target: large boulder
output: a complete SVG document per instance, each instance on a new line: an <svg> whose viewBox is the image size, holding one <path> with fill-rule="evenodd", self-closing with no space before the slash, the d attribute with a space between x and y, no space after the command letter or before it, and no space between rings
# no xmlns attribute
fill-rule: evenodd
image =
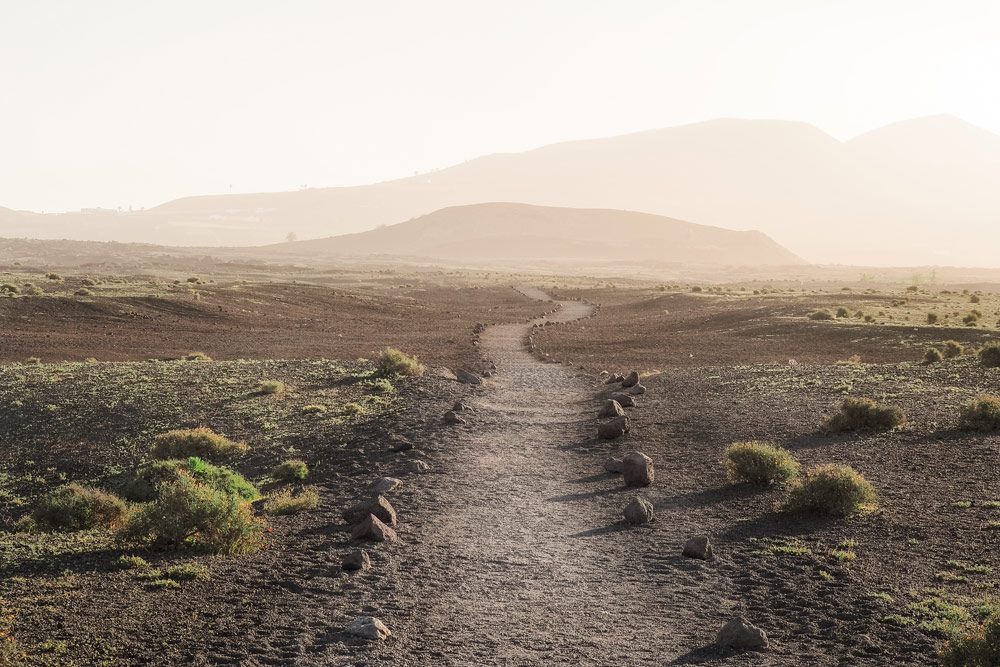
<svg viewBox="0 0 1000 667"><path fill-rule="evenodd" d="M636 487L649 486L654 480L654 468L652 460L647 456L640 452L631 452L623 458L623 466L622 470L624 481L627 486Z"/></svg>
<svg viewBox="0 0 1000 667"><path fill-rule="evenodd" d="M685 557L706 560L713 558L713 549L708 536L695 536L686 541L681 554Z"/></svg>
<svg viewBox="0 0 1000 667"><path fill-rule="evenodd" d="M626 415L622 415L603 423L598 426L598 434L601 439L615 439L629 432L631 425L630 419Z"/></svg>
<svg viewBox="0 0 1000 667"><path fill-rule="evenodd" d="M626 521L632 525L640 525L648 523L654 520L653 506L649 501L639 496L635 496L625 508L623 514Z"/></svg>
<svg viewBox="0 0 1000 667"><path fill-rule="evenodd" d="M357 617L347 626L346 631L349 634L370 640L384 640L390 636L391 632L383 622L375 617L368 616L366 617Z"/></svg>
<svg viewBox="0 0 1000 667"><path fill-rule="evenodd" d="M380 542L394 542L399 539L394 530L378 519L375 515L370 514L355 526L351 533L351 539L362 539Z"/></svg>
<svg viewBox="0 0 1000 667"><path fill-rule="evenodd" d="M627 388L635 386L639 383L639 375L638 371L633 370L622 380L621 385L623 388Z"/></svg>
<svg viewBox="0 0 1000 667"><path fill-rule="evenodd" d="M608 457L605 462L604 467L607 472L615 474L621 474L623 467L623 462L621 458L611 457Z"/></svg>
<svg viewBox="0 0 1000 667"><path fill-rule="evenodd" d="M617 394L611 397L611 399L616 401L620 406L625 407L633 407L637 404L633 396L628 394Z"/></svg>
<svg viewBox="0 0 1000 667"><path fill-rule="evenodd" d="M462 369L458 369L455 373L458 382L466 384L481 384L482 380L478 375Z"/></svg>
<svg viewBox="0 0 1000 667"><path fill-rule="evenodd" d="M767 646L767 636L763 630L754 626L742 617L731 619L719 632L716 639L716 645L723 647L728 647L740 649L747 649L762 648Z"/></svg>
<svg viewBox="0 0 1000 667"><path fill-rule="evenodd" d="M361 549L358 549L353 551L342 560L342 569L346 571L364 571L371 568L371 561L367 552Z"/></svg>
<svg viewBox="0 0 1000 667"><path fill-rule="evenodd" d="M397 515L395 510L386 498L381 495L378 495L373 498L366 500L360 502L343 511L342 516L346 522L353 525L365 519L369 514L374 515L381 521L389 525L396 525L397 521Z"/></svg>
<svg viewBox="0 0 1000 667"><path fill-rule="evenodd" d="M621 416L625 414L625 412L620 404L616 401L612 399L607 399L599 410L598 416L604 418Z"/></svg>

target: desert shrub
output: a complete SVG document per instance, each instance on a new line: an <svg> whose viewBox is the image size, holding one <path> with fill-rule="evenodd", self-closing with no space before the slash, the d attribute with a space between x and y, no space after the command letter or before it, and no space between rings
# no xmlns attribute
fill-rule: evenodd
<svg viewBox="0 0 1000 667"><path fill-rule="evenodd" d="M954 340L946 341L943 354L947 358L955 358L960 356L964 353L964 349L963 345Z"/></svg>
<svg viewBox="0 0 1000 667"><path fill-rule="evenodd" d="M831 416L824 424L825 429L832 432L853 431L864 429L891 429L902 425L905 421L905 415L899 407L881 405L870 399L848 397L843 401L839 412Z"/></svg>
<svg viewBox="0 0 1000 667"><path fill-rule="evenodd" d="M276 380L268 380L260 382L260 392L263 394L275 394L282 393L285 389L284 383Z"/></svg>
<svg viewBox="0 0 1000 667"><path fill-rule="evenodd" d="M208 578L209 574L208 568L200 565L192 564L183 564L170 567L164 573L165 578L177 581L187 581Z"/></svg>
<svg viewBox="0 0 1000 667"><path fill-rule="evenodd" d="M836 318L846 318L850 316L850 312L847 308L843 307L839 307L836 312Z"/></svg>
<svg viewBox="0 0 1000 667"><path fill-rule="evenodd" d="M147 584L147 587L152 590L162 590L177 589L181 587L178 582L171 579L162 578L158 579L154 579Z"/></svg>
<svg viewBox="0 0 1000 667"><path fill-rule="evenodd" d="M235 442L215 433L206 427L199 427L194 429L175 430L156 436L152 453L154 457L161 459L173 459L193 457L209 460L215 460L222 459L245 453L249 449L245 443Z"/></svg>
<svg viewBox="0 0 1000 667"><path fill-rule="evenodd" d="M991 431L1000 430L1000 397L983 394L962 405L960 409L959 425L963 430L978 431Z"/></svg>
<svg viewBox="0 0 1000 667"><path fill-rule="evenodd" d="M80 282L82 286L89 287L96 286L98 282L93 279L89 278L83 278Z"/></svg>
<svg viewBox="0 0 1000 667"><path fill-rule="evenodd" d="M186 459L174 459L149 462L140 466L134 478L126 486L122 494L131 501L144 502L156 500L159 485L174 480L179 472L183 471L192 476L195 480L216 490L249 501L259 499L259 493L255 486L238 473L223 467L217 467L197 457L190 457Z"/></svg>
<svg viewBox="0 0 1000 667"><path fill-rule="evenodd" d="M80 296L90 296L93 294L90 290L85 288L81 288L81 289L75 291L73 295Z"/></svg>
<svg viewBox="0 0 1000 667"><path fill-rule="evenodd" d="M218 554L247 553L258 550L264 543L265 523L253 515L249 502L235 496L227 494L200 483L184 471L180 471L173 481L161 485L157 500L141 506L130 514L118 533L118 540L124 544L163 550L190 547Z"/></svg>
<svg viewBox="0 0 1000 667"><path fill-rule="evenodd" d="M424 367L415 356L411 357L400 351L391 347L387 347L381 353L377 361L376 370L379 375L386 376L395 376L399 375L414 376L418 376L423 375Z"/></svg>
<svg viewBox="0 0 1000 667"><path fill-rule="evenodd" d="M931 347L926 350L923 358L925 362L930 363L935 363L940 361L943 359L943 355L939 348Z"/></svg>
<svg viewBox="0 0 1000 667"><path fill-rule="evenodd" d="M974 294L970 296L969 302L974 304L978 304L981 300L980 296Z"/></svg>
<svg viewBox="0 0 1000 667"><path fill-rule="evenodd" d="M355 402L348 402L343 405L342 408L343 413L349 415L358 415L362 414L366 411L363 406Z"/></svg>
<svg viewBox="0 0 1000 667"><path fill-rule="evenodd" d="M122 569L138 570L147 569L150 567L150 563L141 557L133 555L126 555L122 554L117 561L118 566Z"/></svg>
<svg viewBox="0 0 1000 667"><path fill-rule="evenodd" d="M1000 343L996 342L991 342L984 346L980 351L978 356L982 365L991 368L1000 367Z"/></svg>
<svg viewBox="0 0 1000 667"><path fill-rule="evenodd" d="M44 294L43 290L39 287L31 283L26 283L21 291L22 294L32 296L36 296Z"/></svg>
<svg viewBox="0 0 1000 667"><path fill-rule="evenodd" d="M979 626L967 627L960 632L954 633L944 644L939 653L940 660L942 667L1000 667L1000 616L993 614Z"/></svg>
<svg viewBox="0 0 1000 667"><path fill-rule="evenodd" d="M848 466L829 464L810 469L803 477L793 481L785 508L789 511L809 511L841 516L853 514L876 503L876 494L871 484L859 473Z"/></svg>
<svg viewBox="0 0 1000 667"><path fill-rule="evenodd" d="M203 352L193 352L184 356L183 359L185 361L211 361L211 358Z"/></svg>
<svg viewBox="0 0 1000 667"><path fill-rule="evenodd" d="M37 365L42 363L42 359L36 356L33 356L26 359L26 363L31 364Z"/></svg>
<svg viewBox="0 0 1000 667"><path fill-rule="evenodd" d="M63 279L61 275L57 273L48 273L47 275L46 273L46 278L53 281L62 281Z"/></svg>
<svg viewBox="0 0 1000 667"><path fill-rule="evenodd" d="M11 294L16 294L19 292L19 288L15 284L9 283L3 283L0 287L0 292Z"/></svg>
<svg viewBox="0 0 1000 667"><path fill-rule="evenodd" d="M294 459L285 461L277 466L273 471L271 476L278 482L287 483L304 480L308 475L309 471L307 465L304 461Z"/></svg>
<svg viewBox="0 0 1000 667"><path fill-rule="evenodd" d="M699 293L703 291L701 286L692 286L691 288L691 292L695 293Z"/></svg>
<svg viewBox="0 0 1000 667"><path fill-rule="evenodd" d="M937 324L939 317L937 313L931 312L927 314L927 324Z"/></svg>
<svg viewBox="0 0 1000 667"><path fill-rule="evenodd" d="M864 317L864 321L867 323L871 323L875 322L875 317L869 314L865 314Z"/></svg>
<svg viewBox="0 0 1000 667"><path fill-rule="evenodd" d="M821 321L830 320L834 319L834 315L830 311L826 309L822 309L813 312L808 316L810 320Z"/></svg>
<svg viewBox="0 0 1000 667"><path fill-rule="evenodd" d="M32 518L37 526L52 530L75 531L99 527L114 528L120 525L126 518L126 507L123 501L113 494L95 488L83 486L76 482L57 488L44 496L32 514Z"/></svg>
<svg viewBox="0 0 1000 667"><path fill-rule="evenodd" d="M726 449L723 465L730 480L736 483L749 483L757 485L767 485L784 482L793 479L798 473L799 465L787 450L765 443L753 441L735 443Z"/></svg>
<svg viewBox="0 0 1000 667"><path fill-rule="evenodd" d="M311 404L303 407L301 411L305 414L321 414L326 412L327 408L323 405Z"/></svg>
<svg viewBox="0 0 1000 667"><path fill-rule="evenodd" d="M276 516L281 515L287 515L315 508L318 504L319 496L314 490L305 490L297 495L293 496L290 490L286 489L281 492L270 496L262 509L267 514Z"/></svg>
<svg viewBox="0 0 1000 667"><path fill-rule="evenodd" d="M370 386L377 391L383 394L390 394L394 393L395 389L390 381L385 378L378 378L369 382Z"/></svg>
<svg viewBox="0 0 1000 667"><path fill-rule="evenodd" d="M967 325L975 325L979 320L979 316L974 313L970 313L964 317L962 321Z"/></svg>
<svg viewBox="0 0 1000 667"><path fill-rule="evenodd" d="M187 282L190 283L200 283L201 281L199 277L192 276L192 277L187 278Z"/></svg>

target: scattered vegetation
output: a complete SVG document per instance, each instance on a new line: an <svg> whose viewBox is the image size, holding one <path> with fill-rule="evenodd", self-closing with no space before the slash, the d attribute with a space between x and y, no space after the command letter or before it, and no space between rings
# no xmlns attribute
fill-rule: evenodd
<svg viewBox="0 0 1000 667"><path fill-rule="evenodd" d="M423 375L425 369L415 356L410 356L395 348L387 347L381 352L377 361L376 370L377 374L384 377L401 376L419 376Z"/></svg>
<svg viewBox="0 0 1000 667"><path fill-rule="evenodd" d="M281 393L285 391L285 386L283 382L274 380L268 380L260 382L260 393L268 395Z"/></svg>
<svg viewBox="0 0 1000 667"><path fill-rule="evenodd" d="M810 320L819 321L833 320L835 316L829 310L825 309L821 309L813 312L808 316Z"/></svg>
<svg viewBox="0 0 1000 667"><path fill-rule="evenodd" d="M871 484L859 473L847 466L829 464L808 470L804 477L793 481L785 508L790 511L809 511L841 516L854 514L876 503L876 494Z"/></svg>
<svg viewBox="0 0 1000 667"><path fill-rule="evenodd" d="M249 447L244 443L234 442L220 435L205 427L200 427L193 429L175 430L156 436L152 453L154 457L161 459L174 459L194 457L210 460L226 459L247 452Z"/></svg>
<svg viewBox="0 0 1000 667"><path fill-rule="evenodd" d="M905 422L905 416L901 408L890 406L883 406L870 399L848 397L843 401L839 412L831 416L823 425L826 430L833 432L855 431L865 429L883 430L897 428Z"/></svg>
<svg viewBox="0 0 1000 667"><path fill-rule="evenodd" d="M146 569L150 567L150 563L140 556L130 555L121 555L117 561L118 566L122 569L137 570Z"/></svg>
<svg viewBox="0 0 1000 667"><path fill-rule="evenodd" d="M301 460L293 459L285 461L277 466L272 473L272 478L281 483L290 483L305 480L309 472L306 462Z"/></svg>
<svg viewBox="0 0 1000 667"><path fill-rule="evenodd" d="M961 632L955 634L945 643L940 652L941 663L943 667L995 667L1000 666L1000 615L994 614L981 624L966 628Z"/></svg>
<svg viewBox="0 0 1000 667"><path fill-rule="evenodd" d="M979 353L979 359L982 365L991 368L995 368L1000 367L1000 342L991 342L984 346Z"/></svg>
<svg viewBox="0 0 1000 667"><path fill-rule="evenodd" d="M122 524L126 516L126 506L120 498L108 492L74 483L72 483L55 489L42 498L32 514L32 519L37 526L45 529L63 531L76 531L94 528L115 528Z"/></svg>
<svg viewBox="0 0 1000 667"><path fill-rule="evenodd" d="M256 487L238 473L223 467L217 467L197 457L189 457L185 459L172 459L144 463L138 470L134 479L127 484L124 491L125 497L132 501L147 502L156 499L160 485L175 480L181 471L187 473L200 483L204 484L218 491L249 501L259 498L259 493Z"/></svg>
<svg viewBox="0 0 1000 667"><path fill-rule="evenodd" d="M931 347L926 350L923 358L925 363L933 363L940 362L943 358L943 354L937 347Z"/></svg>
<svg viewBox="0 0 1000 667"><path fill-rule="evenodd" d="M211 361L211 358L206 354L202 352L193 352L184 356L183 359L185 361Z"/></svg>
<svg viewBox="0 0 1000 667"><path fill-rule="evenodd" d="M938 314L930 311L927 315L927 324L936 324L939 318Z"/></svg>
<svg viewBox="0 0 1000 667"><path fill-rule="evenodd" d="M1000 430L1000 397L983 394L962 405L960 409L959 425L962 430L985 432Z"/></svg>
<svg viewBox="0 0 1000 667"><path fill-rule="evenodd" d="M945 342L944 356L949 359L961 356L964 352L964 346L956 341L950 340Z"/></svg>
<svg viewBox="0 0 1000 667"><path fill-rule="evenodd" d="M735 443L726 449L723 465L730 480L736 483L747 483L764 486L788 481L796 477L800 464L796 462L787 450L767 443L752 441Z"/></svg>
<svg viewBox="0 0 1000 667"><path fill-rule="evenodd" d="M307 489L293 496L290 489L285 489L278 493L271 495L265 503L263 509L264 513L275 516L293 514L303 511L313 509L318 505L319 497L315 491Z"/></svg>

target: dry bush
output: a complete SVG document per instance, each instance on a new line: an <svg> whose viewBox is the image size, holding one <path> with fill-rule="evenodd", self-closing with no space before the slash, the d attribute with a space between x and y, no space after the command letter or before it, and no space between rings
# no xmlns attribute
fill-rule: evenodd
<svg viewBox="0 0 1000 667"><path fill-rule="evenodd" d="M865 429L884 430L891 429L901 426L905 421L905 416L901 408L890 406L883 406L870 399L848 397L843 402L839 412L827 419L823 426L825 430L832 432L855 431Z"/></svg>
<svg viewBox="0 0 1000 667"><path fill-rule="evenodd" d="M196 457L207 460L215 460L227 458L245 453L250 448L244 443L231 441L205 427L200 427L193 429L175 430L156 436L152 452L153 456L159 459L185 459L191 457Z"/></svg>
<svg viewBox="0 0 1000 667"><path fill-rule="evenodd" d="M736 483L747 483L764 486L789 481L797 475L800 464L796 462L787 450L767 443L752 441L733 443L726 451L723 464L730 480Z"/></svg>
<svg viewBox="0 0 1000 667"><path fill-rule="evenodd" d="M789 497L784 506L787 511L804 511L843 516L851 515L876 503L877 498L873 487L862 475L848 466L829 464L811 469L801 478L794 481L790 489Z"/></svg>
<svg viewBox="0 0 1000 667"><path fill-rule="evenodd" d="M45 495L31 515L35 525L45 529L64 531L75 531L101 527L106 528L117 528L126 518L126 507L123 501L113 494L76 483L72 483L58 488Z"/></svg>

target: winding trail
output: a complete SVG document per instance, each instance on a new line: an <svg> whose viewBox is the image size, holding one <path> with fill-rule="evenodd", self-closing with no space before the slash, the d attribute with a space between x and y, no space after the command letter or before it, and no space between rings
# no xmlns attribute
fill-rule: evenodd
<svg viewBox="0 0 1000 667"><path fill-rule="evenodd" d="M538 361L524 346L531 323L491 326L481 335L482 352L500 368L495 378L469 391L467 401L474 408L468 424L456 427L457 438L448 444L448 468L421 506L421 521L410 544L401 549L400 578L410 577L412 590L395 589L411 619L369 664L460 665L510 664L666 664L684 638L664 631L672 624L662 591L649 583L649 554L630 552L629 535L620 520L620 511L632 495L617 476L603 474L603 458L620 447L627 452L628 442L608 443L594 439L598 390L593 378L564 365ZM561 301L558 310L545 319L564 323L590 315L593 307L580 301ZM543 291L525 288L522 292L534 298L549 299Z"/></svg>

